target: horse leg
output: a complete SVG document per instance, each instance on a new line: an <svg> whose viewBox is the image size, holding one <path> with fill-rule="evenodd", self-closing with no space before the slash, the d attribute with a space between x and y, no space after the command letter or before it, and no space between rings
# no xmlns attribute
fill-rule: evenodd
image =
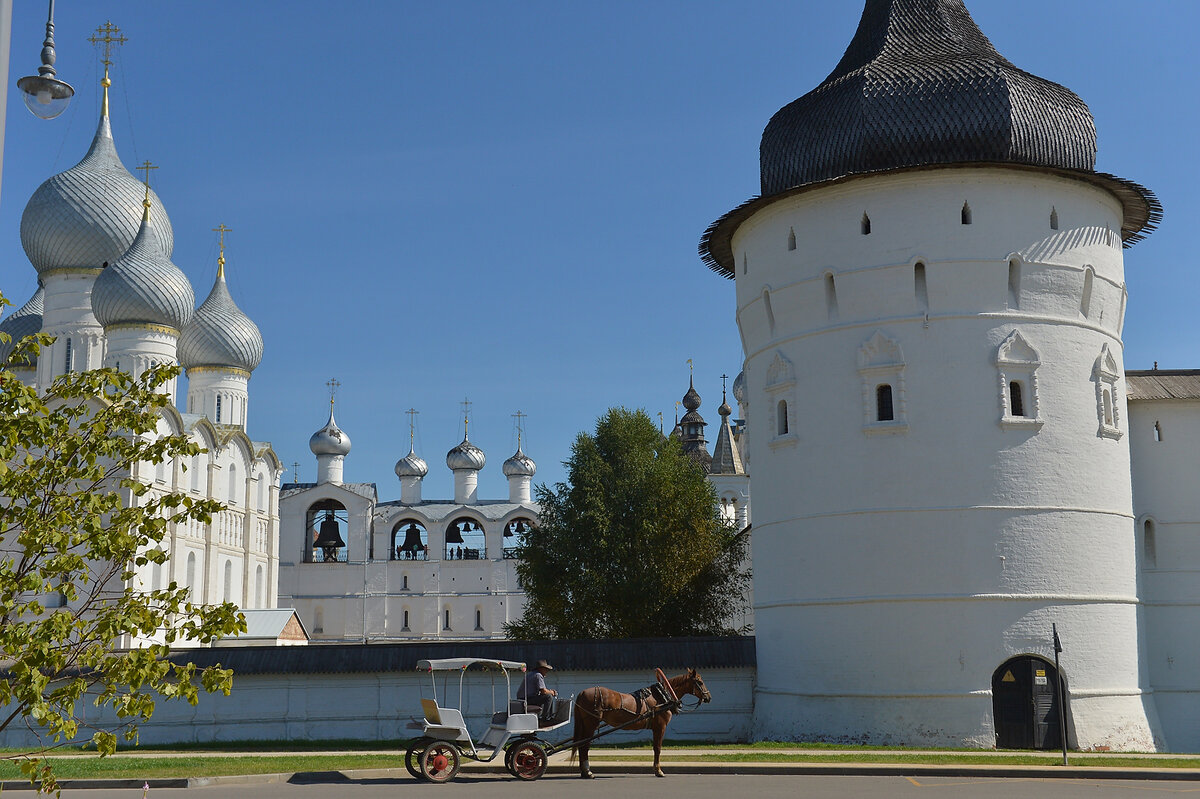
<svg viewBox="0 0 1200 799"><path fill-rule="evenodd" d="M586 779L590 779L594 778L594 774L590 769L588 757L590 742L577 744L580 761L580 777Z"/></svg>
<svg viewBox="0 0 1200 799"><path fill-rule="evenodd" d="M654 772L656 777L665 777L665 773L661 770L660 761L662 743L665 736L666 723L655 719L655 723L652 730L653 738L654 764Z"/></svg>

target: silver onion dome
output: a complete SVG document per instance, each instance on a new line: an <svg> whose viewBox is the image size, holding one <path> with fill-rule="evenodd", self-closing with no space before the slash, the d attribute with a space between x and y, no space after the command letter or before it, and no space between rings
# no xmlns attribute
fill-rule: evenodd
<svg viewBox="0 0 1200 799"><path fill-rule="evenodd" d="M351 441L349 436L338 427L334 418L333 407L331 402L329 420L325 426L311 436L309 446L314 455L347 455L351 449Z"/></svg>
<svg viewBox="0 0 1200 799"><path fill-rule="evenodd" d="M428 467L425 461L416 454L414 450L410 448L409 453L397 462L394 469L398 478L407 478L411 477L424 478L428 472Z"/></svg>
<svg viewBox="0 0 1200 799"><path fill-rule="evenodd" d="M735 400L740 404L746 404L746 380L744 371L740 371L734 381L732 391Z"/></svg>
<svg viewBox="0 0 1200 799"><path fill-rule="evenodd" d="M523 453L519 444L516 453L504 462L502 466L502 471L506 477L522 476L531 477L535 475L536 471L536 464L530 457Z"/></svg>
<svg viewBox="0 0 1200 799"><path fill-rule="evenodd" d="M39 333L42 327L42 318L44 303L44 288L39 284L35 293L25 304L0 320L0 332L7 334L10 338L9 342L0 341L0 363L6 361L19 341L23 338ZM31 355L19 365L33 367L37 362L37 357Z"/></svg>
<svg viewBox="0 0 1200 799"><path fill-rule="evenodd" d="M210 295L196 311L192 321L183 331L178 346L179 361L185 370L200 367L215 367L234 368L251 372L261 363L264 347L262 336L257 326L238 307L231 296L226 282L222 262Z"/></svg>
<svg viewBox="0 0 1200 799"><path fill-rule="evenodd" d="M97 269L120 258L131 246L139 232L144 185L127 171L117 155L108 116L103 115L88 153L79 164L46 180L35 192L25 207L20 226L21 243L29 259L39 274L62 268L82 268ZM173 233L170 221L157 195L151 192L152 210L150 225L168 258L173 252Z"/></svg>
<svg viewBox="0 0 1200 799"><path fill-rule="evenodd" d="M180 269L170 261L169 250L160 242L147 205L142 225L128 251L100 273L95 280L91 300L93 312L104 328L119 324L155 324L181 331L190 323L195 312L195 295L190 282Z"/></svg>
<svg viewBox="0 0 1200 799"><path fill-rule="evenodd" d="M465 470L478 471L482 469L486 463L486 458L484 452L473 444L464 435L464 440L448 452L446 458L447 466L453 471Z"/></svg>

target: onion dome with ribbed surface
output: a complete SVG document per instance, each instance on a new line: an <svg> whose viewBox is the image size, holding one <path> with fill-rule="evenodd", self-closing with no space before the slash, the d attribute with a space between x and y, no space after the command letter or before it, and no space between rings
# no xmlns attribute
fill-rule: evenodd
<svg viewBox="0 0 1200 799"><path fill-rule="evenodd" d="M209 296L196 311L192 321L183 331L178 346L179 363L186 369L202 367L232 368L252 372L260 363L263 355L264 343L258 327L238 308L229 291L224 274L224 261L222 256L213 288Z"/></svg>
<svg viewBox="0 0 1200 799"><path fill-rule="evenodd" d="M423 478L428 474L428 467L425 461L416 454L414 450L410 447L410 452L396 463L394 470L398 478L408 478L412 477Z"/></svg>
<svg viewBox="0 0 1200 799"><path fill-rule="evenodd" d="M158 325L181 331L190 323L195 312L195 296L192 286L181 270L171 262L168 251L159 239L158 229L153 225L149 201L145 201L142 226L128 251L97 276L92 290L91 303L96 318L105 328L120 324L141 324Z"/></svg>
<svg viewBox="0 0 1200 799"><path fill-rule="evenodd" d="M733 278L732 236L738 225L776 197L797 193L810 187L857 176L943 165L979 164L1031 169L1082 178L1113 193L1123 206L1122 236L1127 244L1141 240L1161 221L1162 209L1154 193L1136 183L1094 171L1097 147L1094 120L1086 104L1069 89L1019 69L1000 54L973 21L962 0L867 0L858 29L837 67L818 87L777 111L764 130L760 147L761 197L750 200L711 225L699 246L702 258L716 271Z"/></svg>
<svg viewBox="0 0 1200 799"><path fill-rule="evenodd" d="M470 442L464 434L464 439L460 444L453 448L447 453L446 460L447 466L453 471L465 470L478 471L486 465L486 458L483 451Z"/></svg>
<svg viewBox="0 0 1200 799"><path fill-rule="evenodd" d="M144 185L126 170L117 154L106 112L101 118L95 137L87 154L79 164L45 181L35 192L25 208L20 225L21 242L29 259L39 274L57 269L72 268L100 269L103 264L115 262L129 249L139 232ZM173 231L165 209L155 194L151 191L152 209L150 226L167 257L173 253Z"/></svg>
<svg viewBox="0 0 1200 799"><path fill-rule="evenodd" d="M745 404L746 396L746 381L744 371L740 371L734 381L732 391L736 402L740 404Z"/></svg>
<svg viewBox="0 0 1200 799"><path fill-rule="evenodd" d="M523 453L519 443L516 453L504 462L502 466L502 471L506 477L522 476L531 477L535 475L536 471L536 464L530 457Z"/></svg>
<svg viewBox="0 0 1200 799"><path fill-rule="evenodd" d="M333 404L331 401L329 419L326 425L310 437L310 449L314 455L337 455L344 456L350 453L351 447L351 441L348 435L337 426L334 416Z"/></svg>
<svg viewBox="0 0 1200 799"><path fill-rule="evenodd" d="M39 285L33 296L22 306L0 320L0 332L9 335L10 341L0 341L0 363L6 361L19 341L25 337L39 333L42 329L44 294L43 286ZM30 367L36 366L37 357L31 355L18 365Z"/></svg>

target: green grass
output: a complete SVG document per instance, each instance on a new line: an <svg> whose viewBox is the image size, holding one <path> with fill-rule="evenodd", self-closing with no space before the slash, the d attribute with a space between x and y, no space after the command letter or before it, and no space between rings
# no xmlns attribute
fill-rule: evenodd
<svg viewBox="0 0 1200 799"><path fill-rule="evenodd" d="M337 756L333 755L296 755L273 757L255 756L232 758L198 756L165 758L144 757L132 758L113 757L103 758L84 757L50 758L57 779L102 778L127 778L142 779L180 777L197 777L358 769L403 768L403 756L398 754ZM0 780L19 780L24 779L16 762L0 762Z"/></svg>

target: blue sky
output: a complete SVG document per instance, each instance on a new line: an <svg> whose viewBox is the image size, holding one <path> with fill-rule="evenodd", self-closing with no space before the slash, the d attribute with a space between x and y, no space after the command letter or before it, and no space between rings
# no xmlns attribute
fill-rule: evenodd
<svg viewBox="0 0 1200 799"><path fill-rule="evenodd" d="M386 499L400 493L391 467L408 449L407 407L418 408L417 450L431 465L424 496L447 497L453 485L443 457L463 437L459 401L473 401L471 439L488 453L479 493L488 499L508 493L499 465L515 450L514 411L528 413L525 451L539 463L537 482L560 480L573 437L613 404L671 415L686 386L691 357L706 419L716 423L722 373L736 375L741 363L732 284L705 269L695 252L699 235L712 220L758 191L757 150L762 128L777 109L815 86L836 64L862 13L859 2L468 2L123 2L57 4L58 73L78 90L70 110L52 123L33 119L10 88L0 211L0 289L20 305L35 288L36 277L19 244L20 212L40 182L82 158L98 118L100 64L86 37L109 17L131 39L118 55L112 99L113 134L127 168L148 158L161 167L152 178L175 226L175 259L204 297L216 272L216 224L228 224L228 272L233 296L264 332L267 355L251 381L250 430L310 481L316 472L307 437L325 422L328 378L341 380L337 418L354 442L345 479L377 482ZM1126 368L1197 366L1197 283L1190 238L1197 214L1198 82L1192 34L1200 24L1200 3L1149 0L1137 6L1105 0L968 0L968 8L1001 52L1020 67L1070 87L1091 105L1100 135L1099 168L1146 184L1160 195L1167 213L1160 231L1127 253ZM46 4L29 0L14 9L10 79L36 71Z"/></svg>

